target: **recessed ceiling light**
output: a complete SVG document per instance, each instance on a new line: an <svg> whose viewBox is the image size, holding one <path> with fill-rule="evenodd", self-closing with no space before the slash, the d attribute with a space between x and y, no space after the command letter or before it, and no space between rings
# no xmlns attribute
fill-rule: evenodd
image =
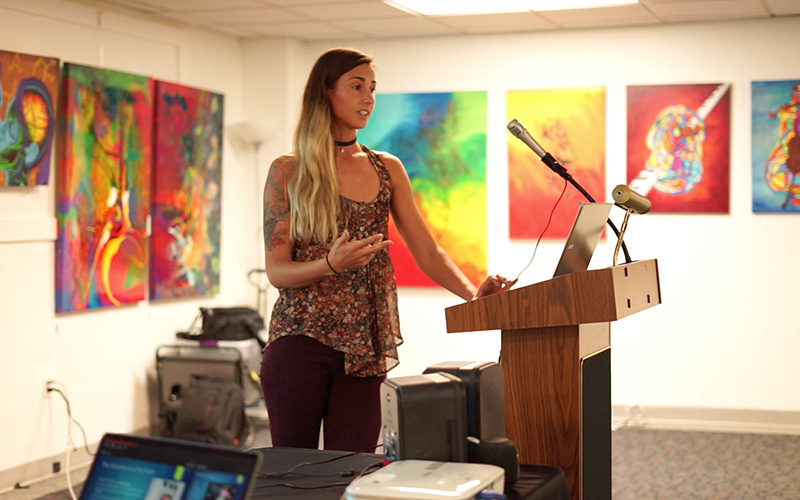
<svg viewBox="0 0 800 500"><path fill-rule="evenodd" d="M575 9L621 5L637 4L639 0L493 0L489 1L483 0L384 0L385 3L402 10L409 10L420 14L433 16L442 15L465 15L486 14Z"/></svg>

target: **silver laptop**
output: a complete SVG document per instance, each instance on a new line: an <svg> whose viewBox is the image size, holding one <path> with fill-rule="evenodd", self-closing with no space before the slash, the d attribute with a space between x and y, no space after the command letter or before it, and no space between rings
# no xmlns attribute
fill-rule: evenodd
<svg viewBox="0 0 800 500"><path fill-rule="evenodd" d="M559 260L554 273L554 277L574 272L587 270L611 210L613 203L580 203L579 209Z"/></svg>

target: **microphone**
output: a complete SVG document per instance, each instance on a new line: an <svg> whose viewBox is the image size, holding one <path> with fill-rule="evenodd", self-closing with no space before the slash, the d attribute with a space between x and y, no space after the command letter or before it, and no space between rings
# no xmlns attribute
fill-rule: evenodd
<svg viewBox="0 0 800 500"><path fill-rule="evenodd" d="M543 148L536 142L522 124L516 119L512 119L508 124L508 130L515 136L531 148L541 159L547 154Z"/></svg>
<svg viewBox="0 0 800 500"><path fill-rule="evenodd" d="M617 205L626 210L629 210L638 214L645 214L651 209L651 201L645 196L641 195L627 186L625 185L617 185L612 192L612 197Z"/></svg>
<svg viewBox="0 0 800 500"><path fill-rule="evenodd" d="M571 176L563 166L550 153L545 151L517 119L512 119L507 126L508 130L516 137L526 144L551 170L566 180L570 180Z"/></svg>

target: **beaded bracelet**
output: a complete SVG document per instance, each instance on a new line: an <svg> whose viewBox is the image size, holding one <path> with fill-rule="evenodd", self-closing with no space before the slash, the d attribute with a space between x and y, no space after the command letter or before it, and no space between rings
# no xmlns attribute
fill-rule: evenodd
<svg viewBox="0 0 800 500"><path fill-rule="evenodd" d="M336 271L331 264L329 260L329 254L326 254L325 256L325 260L328 266L333 273L338 276L339 274L340 273Z"/></svg>

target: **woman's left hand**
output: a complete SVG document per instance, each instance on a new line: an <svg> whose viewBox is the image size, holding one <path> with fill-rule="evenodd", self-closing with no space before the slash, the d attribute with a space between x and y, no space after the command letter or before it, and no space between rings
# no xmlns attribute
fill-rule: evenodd
<svg viewBox="0 0 800 500"><path fill-rule="evenodd" d="M509 290L518 280L509 280L501 275L489 275L480 286L477 291L474 298L478 298Z"/></svg>

